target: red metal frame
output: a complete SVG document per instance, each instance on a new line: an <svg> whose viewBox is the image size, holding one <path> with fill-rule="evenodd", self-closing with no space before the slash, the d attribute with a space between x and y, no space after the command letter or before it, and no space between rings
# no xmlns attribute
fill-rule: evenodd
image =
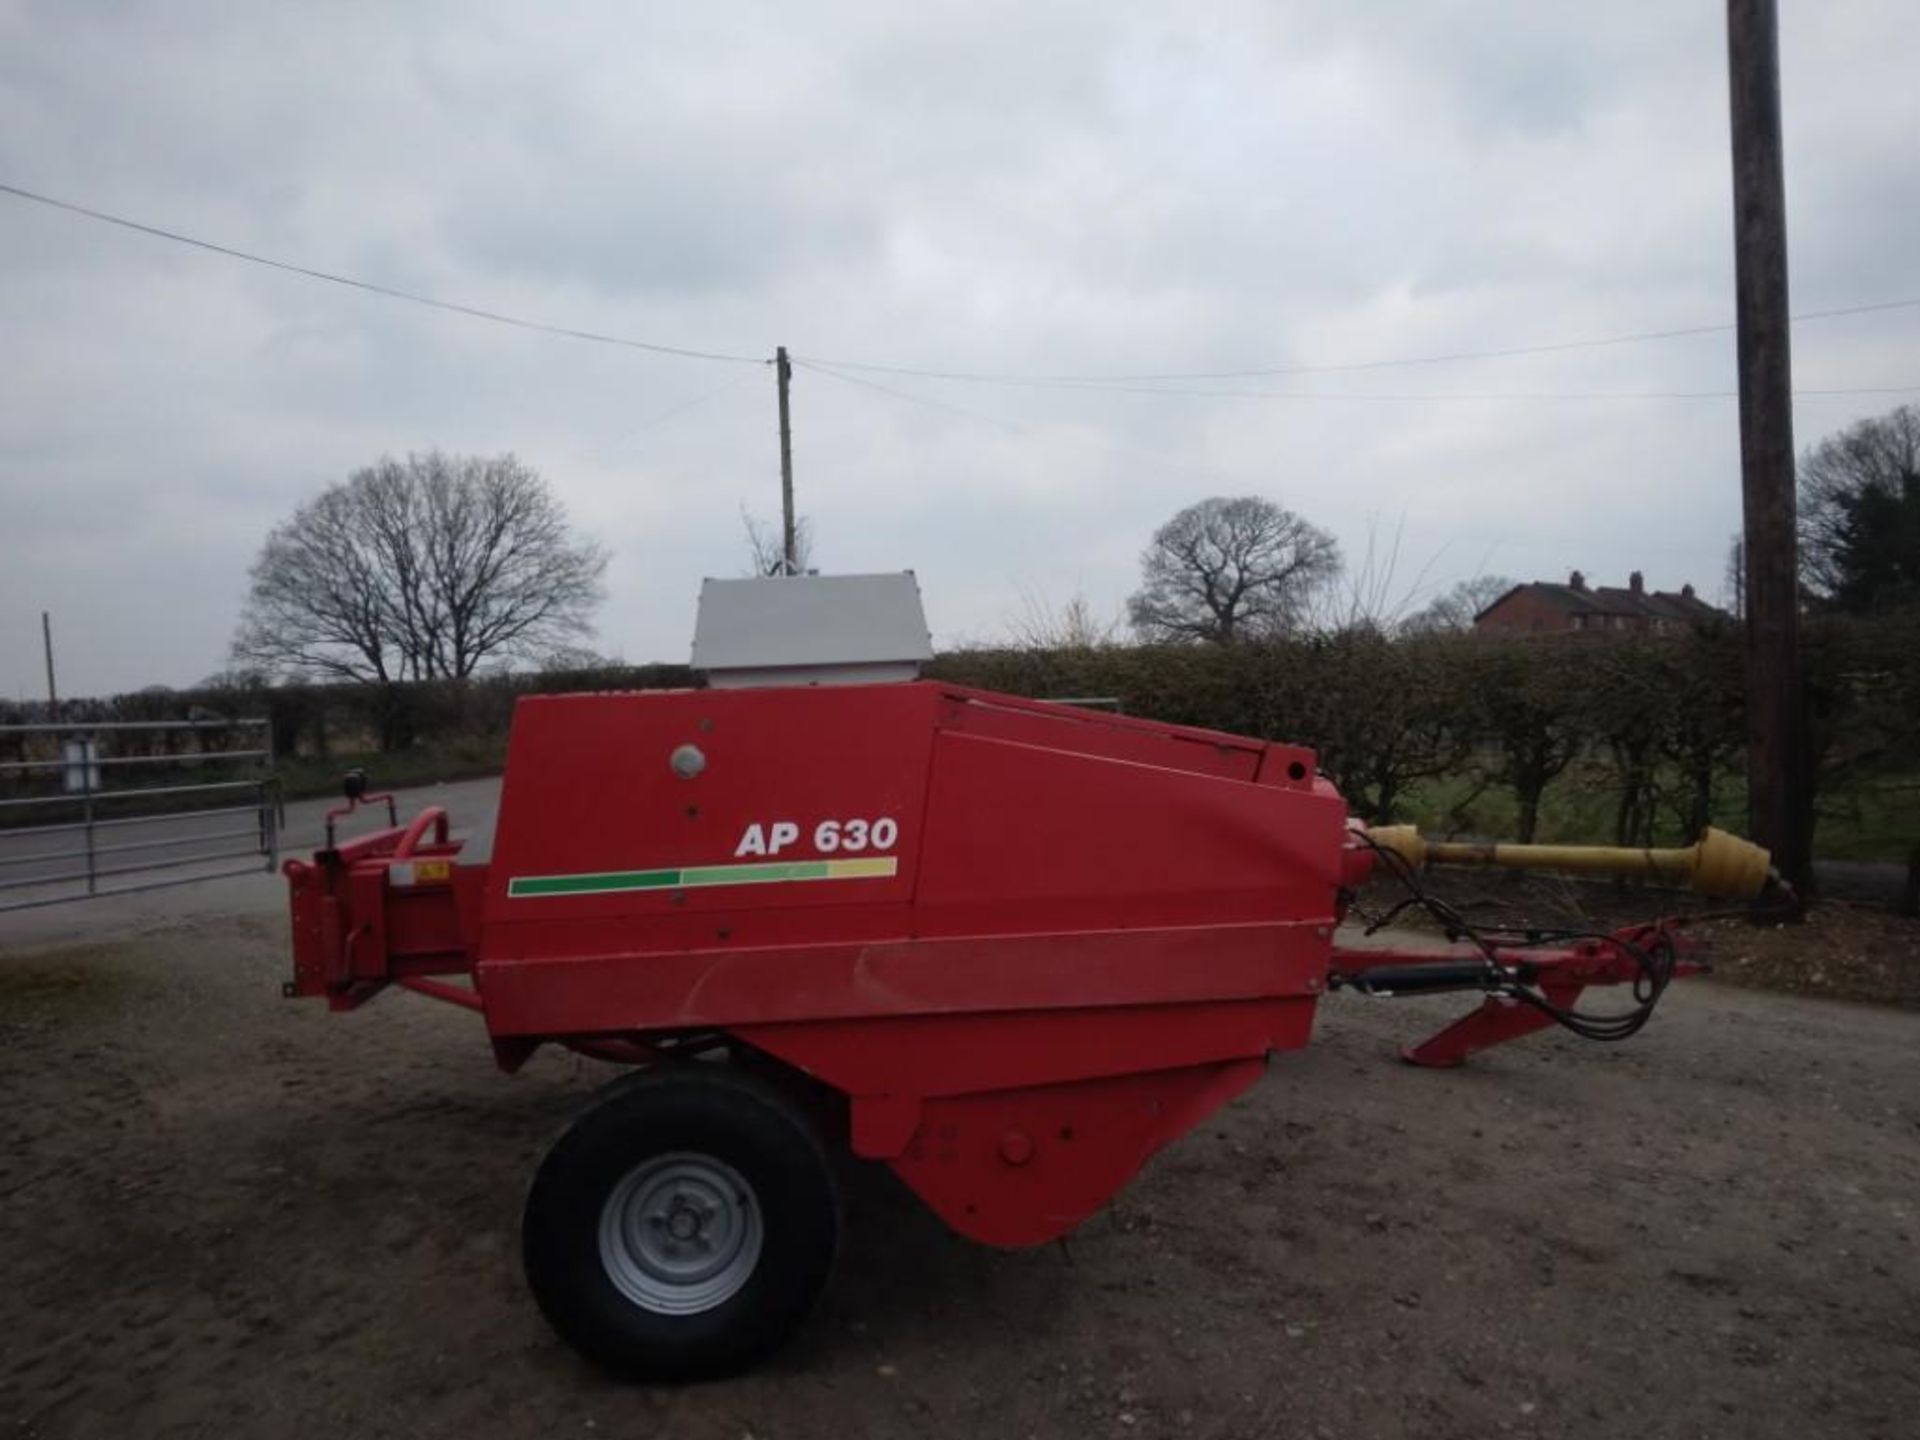
<svg viewBox="0 0 1920 1440"><path fill-rule="evenodd" d="M1645 951L1664 942L1678 953L1672 968L1673 979L1700 973L1707 969L1692 941L1667 920L1649 924L1625 927L1606 939L1587 939L1565 948L1494 949L1491 959L1502 967L1525 967L1539 974L1538 987L1547 1000L1564 1011L1572 1008L1587 987L1634 983L1640 972L1631 947ZM1541 1009L1504 995L1488 995L1479 1007L1422 1042L1401 1050L1407 1062L1431 1068L1452 1068L1464 1063L1468 1055L1552 1026L1556 1022ZM1445 949L1359 948L1335 947L1332 972L1350 980L1389 967L1444 964L1482 957L1478 951L1456 945Z"/></svg>
<svg viewBox="0 0 1920 1440"><path fill-rule="evenodd" d="M1251 1083L1271 1053L1304 1046L1329 979L1394 965L1458 962L1461 950L1348 950L1332 942L1349 890L1367 878L1373 855L1350 834L1345 804L1302 748L942 685L914 685L532 697L518 703L491 861L464 866L441 809L285 866L293 897L294 992L352 1009L389 983L480 1011L506 1069L550 1041L621 1063L651 1063L682 1036L715 1033L809 1074L847 1097L855 1153L888 1163L958 1231L991 1244L1031 1244L1065 1233L1105 1201L1151 1154ZM1537 1008L1496 997L1407 1054L1416 1063L1442 1066L1551 1022ZM1636 975L1626 950L1597 941L1521 954L1556 1003Z"/></svg>

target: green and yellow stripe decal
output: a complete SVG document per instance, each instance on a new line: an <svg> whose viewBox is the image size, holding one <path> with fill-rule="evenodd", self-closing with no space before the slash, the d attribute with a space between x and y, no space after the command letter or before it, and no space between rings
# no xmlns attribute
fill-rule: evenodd
<svg viewBox="0 0 1920 1440"><path fill-rule="evenodd" d="M517 877L509 880L508 897L562 896L722 886L894 877L899 869L897 856L695 866L651 870Z"/></svg>

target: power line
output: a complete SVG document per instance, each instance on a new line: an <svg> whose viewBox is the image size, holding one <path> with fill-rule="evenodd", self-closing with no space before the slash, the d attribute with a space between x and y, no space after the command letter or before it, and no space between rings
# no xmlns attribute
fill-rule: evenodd
<svg viewBox="0 0 1920 1440"><path fill-rule="evenodd" d="M1365 392L1195 389L1116 384L1084 387L1099 393L1177 397L1300 401L1469 402L1625 401L1734 399L1739 395L1735 389L1683 391ZM795 359L796 366L928 407L1015 430L1021 427L994 417L896 389L842 371L833 363ZM1920 384L1906 386L1794 390L1795 398L1847 397L1920 393Z"/></svg>
<svg viewBox="0 0 1920 1440"><path fill-rule="evenodd" d="M796 357L793 361L795 367L826 376L846 384L859 387L928 408L980 422L1011 433L1024 435L1028 433L1023 427L1001 418L889 387L857 376L844 374L822 362L803 360Z"/></svg>
<svg viewBox="0 0 1920 1440"><path fill-rule="evenodd" d="M1534 355L1729 332L1732 324L1714 324L1500 349L1459 351L1418 357L1224 371L1096 375L1047 375L941 370L794 355L793 363L851 384L860 384L930 408L944 409L1018 431L1011 423L856 378L850 371L936 380L1024 387L1065 388L1135 394L1285 400L1500 401L1711 399L1734 397L1737 391L1359 393L1168 388L1161 383L1340 373ZM0 193L117 227L263 267L433 309L530 331L673 357L760 366L774 363L769 357L674 346L523 318L288 262L174 231L0 181ZM1920 297L1806 312L1792 318L1796 323L1918 307ZM1920 386L1795 390L1796 398L1910 394L1920 391Z"/></svg>
<svg viewBox="0 0 1920 1440"><path fill-rule="evenodd" d="M605 456L629 444L641 435L664 423L716 399L754 377L740 371L720 385L682 400L654 413L626 431L600 451L600 455Z"/></svg>
<svg viewBox="0 0 1920 1440"><path fill-rule="evenodd" d="M1267 378L1312 374L1330 374L1528 356L1733 332L1732 322L1496 349L1468 350L1413 357L1202 372L1177 372L1126 374L1027 374L927 369L847 360L808 358L840 369L927 379L1012 386L1076 388L1109 388L1125 384ZM1920 297L1806 312L1790 317L1796 323L1920 307Z"/></svg>
<svg viewBox="0 0 1920 1440"><path fill-rule="evenodd" d="M768 358L679 347L540 322L454 302L446 301L368 281L323 271L245 251L67 201L0 181L1 193L136 232L260 266L472 318L563 337L682 358L759 365L772 363Z"/></svg>
<svg viewBox="0 0 1920 1440"><path fill-rule="evenodd" d="M1398 527L1414 534L1440 538L1447 544L1455 541L1483 543L1491 548L1536 545L1543 541L1575 545L1588 542L1592 535L1558 531L1471 528L1462 530L1423 520L1408 524L1403 515ZM843 374L818 362L806 362L795 358L794 365L859 388L1027 436L1030 431L998 417L897 389L858 376ZM1102 431L1099 442L1126 453L1137 455L1156 466L1191 465L1191 460L1180 460L1130 444ZM1703 544L1676 544L1636 538L1639 548L1662 554L1699 555ZM1823 391L1797 392L1802 395L1852 394L1861 392ZM1737 392L1707 392L1709 398L1726 398ZM1501 394L1467 398L1496 399L1521 398ZM1372 398L1368 397L1323 397L1300 395L1286 398ZM1677 398L1677 391L1652 398ZM1222 392L1198 391L1193 394L1208 395ZM1359 512L1342 510L1351 519ZM1581 395L1568 398L1607 398ZM1183 394L1187 392L1148 392Z"/></svg>
<svg viewBox="0 0 1920 1440"><path fill-rule="evenodd" d="M1680 391L1398 392L1261 391L1181 389L1117 385L1094 387L1120 394L1136 394L1199 398L1226 398L1307 401L1356 400L1469 402L1622 401L1738 399L1737 389ZM1793 390L1794 398L1845 397L1920 393L1920 385Z"/></svg>

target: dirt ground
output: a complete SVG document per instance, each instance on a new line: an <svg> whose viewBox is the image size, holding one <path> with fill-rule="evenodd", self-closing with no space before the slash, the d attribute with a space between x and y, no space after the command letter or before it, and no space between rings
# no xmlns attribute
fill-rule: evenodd
<svg viewBox="0 0 1920 1440"><path fill-rule="evenodd" d="M1676 986L1649 1030L1621 1047L1539 1036L1444 1074L1399 1066L1392 1050L1468 1002L1330 1000L1311 1050L1279 1059L1262 1085L1173 1148L1067 1245L1002 1255L953 1238L883 1171L850 1166L850 1234L837 1279L802 1338L757 1374L726 1384L652 1391L603 1381L552 1338L523 1289L516 1262L517 1207L537 1155L608 1068L544 1053L516 1078L497 1074L473 1016L400 994L346 1017L278 998L284 943L279 920L240 916L54 953L0 955L0 1435L25 1437L490 1436L856 1437L861 1436L1911 1436L1920 1383L1920 1014L1694 982Z"/></svg>
<svg viewBox="0 0 1920 1440"><path fill-rule="evenodd" d="M1753 927L1738 920L1718 921L1709 930L1716 954L1716 974L1730 982L1804 994L1863 999L1920 1008L1920 921L1869 907L1829 902L1814 907L1799 926Z"/></svg>

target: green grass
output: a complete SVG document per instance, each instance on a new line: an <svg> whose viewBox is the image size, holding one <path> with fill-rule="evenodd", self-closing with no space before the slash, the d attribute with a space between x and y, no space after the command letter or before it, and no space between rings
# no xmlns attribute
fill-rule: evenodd
<svg viewBox="0 0 1920 1440"><path fill-rule="evenodd" d="M1823 859L1906 861L1920 840L1920 773L1887 777L1849 792L1821 797L1813 853ZM1536 839L1542 843L1612 844L1616 795L1603 774L1584 775L1576 765L1550 784L1543 797ZM1463 774L1415 784L1398 805L1399 816L1435 836L1450 832L1450 812L1471 794L1474 782ZM1464 813L1463 833L1479 838L1511 838L1517 833L1518 807L1509 791L1493 786L1470 801ZM1712 824L1740 835L1748 829L1744 777L1728 774L1715 789ZM1656 828L1656 843L1679 845L1692 841L1675 815L1663 809Z"/></svg>
<svg viewBox="0 0 1920 1440"><path fill-rule="evenodd" d="M1907 861L1920 844L1920 773L1887 778L1873 788L1825 800L1817 823L1814 850L1817 857L1830 859Z"/></svg>

